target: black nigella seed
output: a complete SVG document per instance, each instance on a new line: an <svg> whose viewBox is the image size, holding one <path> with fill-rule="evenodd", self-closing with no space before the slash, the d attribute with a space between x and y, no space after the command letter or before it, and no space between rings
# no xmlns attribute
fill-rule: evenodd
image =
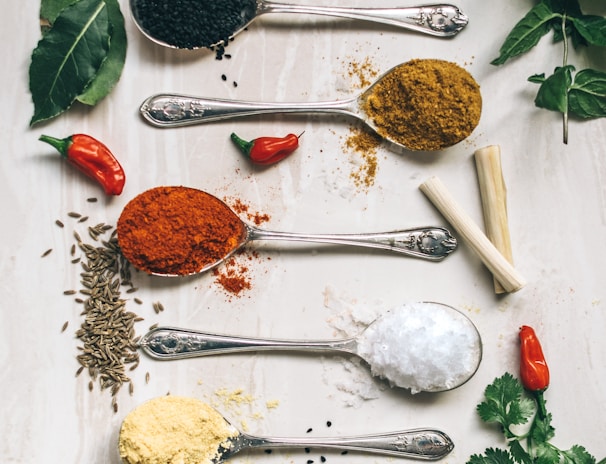
<svg viewBox="0 0 606 464"><path fill-rule="evenodd" d="M272 452L272 450L271 449L267 449L263 451L267 454L271 454Z"/></svg>
<svg viewBox="0 0 606 464"><path fill-rule="evenodd" d="M307 433L308 433L312 432L313 429L312 428L308 428L306 432Z"/></svg>
<svg viewBox="0 0 606 464"><path fill-rule="evenodd" d="M306 447L304 450L306 451L304 452L309 454L311 451L311 449Z"/></svg>
<svg viewBox="0 0 606 464"><path fill-rule="evenodd" d="M326 457L324 456L320 456L320 460L322 463L326 462Z"/></svg>
<svg viewBox="0 0 606 464"><path fill-rule="evenodd" d="M227 76L224 74L222 74L221 77L222 80L225 81L227 80Z"/></svg>
<svg viewBox="0 0 606 464"><path fill-rule="evenodd" d="M331 427L332 426L332 422L331 421L327 421L326 424L327 427Z"/></svg>
<svg viewBox="0 0 606 464"><path fill-rule="evenodd" d="M343 452L342 450L341 455L345 455L349 453L348 452L347 450L344 451Z"/></svg>

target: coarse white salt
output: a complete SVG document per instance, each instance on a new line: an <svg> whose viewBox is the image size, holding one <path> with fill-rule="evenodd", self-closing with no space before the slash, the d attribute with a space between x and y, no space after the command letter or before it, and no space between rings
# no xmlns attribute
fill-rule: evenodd
<svg viewBox="0 0 606 464"><path fill-rule="evenodd" d="M391 385L409 389L413 394L423 391L439 391L451 389L465 382L475 373L480 362L482 349L480 337L473 323L463 314L451 307L437 303L422 302L402 305L387 312L366 329L358 340L357 353L369 363L373 375L386 379Z"/></svg>

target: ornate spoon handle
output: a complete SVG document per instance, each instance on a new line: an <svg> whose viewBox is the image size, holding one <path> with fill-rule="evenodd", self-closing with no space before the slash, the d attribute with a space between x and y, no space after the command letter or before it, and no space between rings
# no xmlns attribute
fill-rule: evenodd
<svg viewBox="0 0 606 464"><path fill-rule="evenodd" d="M428 460L437 460L449 454L454 447L452 440L444 433L438 430L428 429L415 429L411 430L401 431L380 434L330 438L291 438L259 437L246 434L241 434L230 443L230 447L223 452L217 462L221 462L241 450L247 448L285 448L302 447L309 448L313 447L349 450Z"/></svg>
<svg viewBox="0 0 606 464"><path fill-rule="evenodd" d="M449 4L431 4L412 7L388 8L360 8L326 7L284 4L263 0L257 0L257 14L270 13L303 13L324 15L376 22L440 37L448 37L456 35L468 24L468 17L456 6Z"/></svg>
<svg viewBox="0 0 606 464"><path fill-rule="evenodd" d="M441 261L456 249L457 242L447 229L436 227L425 227L381 233L359 234L306 234L269 231L260 229L247 225L248 231L248 240L283 240L337 244L376 248L434 261Z"/></svg>

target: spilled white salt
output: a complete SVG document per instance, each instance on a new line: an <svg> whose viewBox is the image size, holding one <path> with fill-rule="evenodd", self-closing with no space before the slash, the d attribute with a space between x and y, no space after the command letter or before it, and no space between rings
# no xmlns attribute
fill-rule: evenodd
<svg viewBox="0 0 606 464"><path fill-rule="evenodd" d="M481 355L481 345L476 328L467 317L452 308L436 303L414 303L403 305L387 312L367 328L359 339L357 353L370 364L372 375L387 379L391 385L410 389L411 393L449 389L463 383L476 371Z"/></svg>

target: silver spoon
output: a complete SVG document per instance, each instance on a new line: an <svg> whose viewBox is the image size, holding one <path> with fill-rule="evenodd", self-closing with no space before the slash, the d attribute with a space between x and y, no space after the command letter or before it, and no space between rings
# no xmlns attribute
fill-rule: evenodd
<svg viewBox="0 0 606 464"><path fill-rule="evenodd" d="M457 248L457 242L447 229L436 227L424 227L381 233L351 234L307 234L264 230L244 222L221 200L201 190L181 186L177 187L157 187L146 191L136 197L125 206L118 221L117 236L123 254L133 266L150 274L165 276L177 276L201 273L216 267L252 240L279 240L347 245L387 250L399 254L435 261L441 261ZM210 256L207 250L209 242L216 245L219 238L212 232L193 229L186 235L173 232L188 222L199 223L209 218L194 217L205 204L213 203L217 206L214 221L232 225L237 234L221 244L223 252ZM179 255L174 252L170 254L170 267L162 262L141 259L142 255L150 256L160 243L179 250ZM175 209L175 204L184 201L179 199L181 194L188 194L189 209ZM145 231L145 241L137 243L137 236ZM148 209L153 204L153 213Z"/></svg>
<svg viewBox="0 0 606 464"><path fill-rule="evenodd" d="M305 341L251 338L212 334L200 331L168 327L158 327L149 331L139 340L139 347L153 359L167 360L250 351L304 351L318 353L330 351L355 355L366 361L374 375L386 379L394 386L410 389L412 393L424 392L441 392L453 389L465 383L475 374L482 358L482 343L478 330L468 317L448 305L430 302L403 305L387 312L373 322L358 336L341 340ZM394 336L391 329L400 331Z"/></svg>
<svg viewBox="0 0 606 464"><path fill-rule="evenodd" d="M414 429L383 433L354 436L333 437L285 438L256 436L241 432L211 406L194 399L187 398L190 415L198 416L201 429L194 431L189 430L192 424L191 420L181 422L181 416L173 414L164 414L165 410L175 411L169 401L183 401L187 399L168 396L153 399L137 407L125 417L120 433L118 447L122 462L126 464L147 464L149 454L171 454L172 448L181 455L198 454L201 463L221 464L244 449L293 448L321 448L347 450L426 460L437 460L447 455L455 446L448 435L436 429ZM146 428L146 436L132 436L127 431L140 429L139 424L142 415L155 418L155 428ZM203 451L193 438L185 439L193 434L207 436ZM156 435L161 435L164 440L158 440Z"/></svg>
<svg viewBox="0 0 606 464"><path fill-rule="evenodd" d="M259 16L270 13L298 13L322 15L375 22L440 37L452 37L462 30L468 23L468 18L458 7L448 4L432 4L410 7L388 8L363 8L329 7L284 4L265 0L249 0L242 5L241 11L230 11L226 8L222 10L213 4L212 18L214 23L211 30L200 31L199 29L185 30L182 19L184 15L192 15L191 11L179 11L179 5L172 3L169 14L158 20L159 13L148 11L141 0L130 0L130 8L134 22L142 33L153 42L164 46L176 48L208 48L224 43L226 39L233 37L246 28ZM219 24L226 26L219 29ZM152 20L147 16L154 16Z"/></svg>
<svg viewBox="0 0 606 464"><path fill-rule="evenodd" d="M390 133L387 129L378 127L372 115L365 110L367 100L373 96L374 87L378 85L401 65L395 66L383 74L360 95L342 100L314 102L261 102L200 97L177 94L157 94L147 98L140 106L140 113L145 120L155 127L168 128L224 120L232 118L277 113L334 113L355 118L362 122L383 139L396 146L406 150L418 151L419 149L405 144L418 134L413 131L421 131L427 133L427 125L434 126L433 135L446 134L445 140L434 150L446 148L459 142L468 134L462 133L455 139L447 128L452 122L450 118L457 117L447 112L436 112L417 128L415 125L409 125L408 129L411 133L406 135ZM444 107L447 103L441 100L440 96L436 95L431 102L436 108ZM446 113L449 119L445 121L443 116L434 116ZM478 86L476 98L481 100ZM401 102L402 106L407 102Z"/></svg>

